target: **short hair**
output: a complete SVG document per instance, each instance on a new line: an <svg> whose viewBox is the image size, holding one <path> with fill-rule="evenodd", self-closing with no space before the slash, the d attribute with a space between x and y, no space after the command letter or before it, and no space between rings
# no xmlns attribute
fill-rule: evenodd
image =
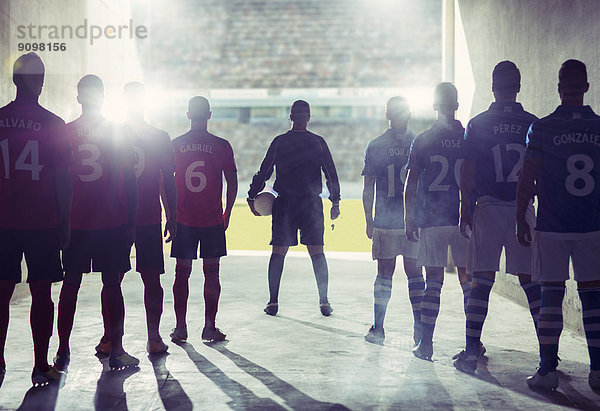
<svg viewBox="0 0 600 411"><path fill-rule="evenodd" d="M386 104L386 111L388 112L392 112L410 110L410 105L407 99L401 96L396 96L389 98Z"/></svg>
<svg viewBox="0 0 600 411"><path fill-rule="evenodd" d="M492 88L493 90L502 94L513 94L518 92L521 82L521 76L518 67L511 61L506 60L498 63L494 68L492 74Z"/></svg>
<svg viewBox="0 0 600 411"><path fill-rule="evenodd" d="M77 85L77 90L80 95L83 92L90 91L94 91L104 93L104 86L102 81L97 75L89 74L82 77L79 81Z"/></svg>
<svg viewBox="0 0 600 411"><path fill-rule="evenodd" d="M210 105L209 100L202 96L196 96L189 100L188 107L188 112L191 120L198 121L203 121L208 119L210 111Z"/></svg>
<svg viewBox="0 0 600 411"><path fill-rule="evenodd" d="M135 81L134 81L127 83L124 87L124 94L127 95L136 94L140 94L144 92L145 91L145 87L143 83Z"/></svg>
<svg viewBox="0 0 600 411"><path fill-rule="evenodd" d="M16 59L13 65L13 82L18 87L24 87L33 88L43 83L45 72L45 68L42 59L35 52L31 52L22 55Z"/></svg>
<svg viewBox="0 0 600 411"><path fill-rule="evenodd" d="M310 112L310 107L309 103L303 100L297 100L292 104L290 112L293 114L296 114L302 112Z"/></svg>
<svg viewBox="0 0 600 411"><path fill-rule="evenodd" d="M559 71L558 75L559 79L559 83L564 84L566 83L578 85L585 85L587 82L587 72L586 65L582 62L578 60L573 59L569 59L562 64Z"/></svg>
<svg viewBox="0 0 600 411"><path fill-rule="evenodd" d="M452 83L448 82L442 82L435 87L434 94L434 104L453 104L457 103L458 99L458 92L456 88Z"/></svg>

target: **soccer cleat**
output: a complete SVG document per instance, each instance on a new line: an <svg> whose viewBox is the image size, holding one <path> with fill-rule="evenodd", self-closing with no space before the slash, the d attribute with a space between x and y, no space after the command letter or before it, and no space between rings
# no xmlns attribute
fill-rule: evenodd
<svg viewBox="0 0 600 411"><path fill-rule="evenodd" d="M4 368L0 368L0 387L2 386L6 373L6 369Z"/></svg>
<svg viewBox="0 0 600 411"><path fill-rule="evenodd" d="M320 310L323 316L327 317L331 315L333 311L333 310L329 302L325 302L320 304Z"/></svg>
<svg viewBox="0 0 600 411"><path fill-rule="evenodd" d="M477 354L477 358L482 358L486 352L486 349L484 345L480 341L480 346L479 351ZM465 355L466 353L463 349L462 351L456 354L451 358L454 360L455 360Z"/></svg>
<svg viewBox="0 0 600 411"><path fill-rule="evenodd" d="M554 390L558 387L559 383L558 377L555 371L551 371L545 374L546 375L541 375L538 370L534 375L527 378L527 383L529 387L533 389L550 390Z"/></svg>
<svg viewBox="0 0 600 411"><path fill-rule="evenodd" d="M268 303L266 307L264 308L264 312L269 315L274 316L277 314L278 310L278 303Z"/></svg>
<svg viewBox="0 0 600 411"><path fill-rule="evenodd" d="M102 356L107 356L111 354L111 342L109 341L105 342L104 343L102 339L100 341L95 348L97 355Z"/></svg>
<svg viewBox="0 0 600 411"><path fill-rule="evenodd" d="M180 328L174 328L171 334L170 333L171 340L175 343L185 343L188 337L187 329L182 327Z"/></svg>
<svg viewBox="0 0 600 411"><path fill-rule="evenodd" d="M54 365L55 368L60 371L67 372L67 369L70 363L70 354L68 353L57 353L53 359Z"/></svg>
<svg viewBox="0 0 600 411"><path fill-rule="evenodd" d="M588 377L588 382L591 388L595 390L596 389L600 389L600 370L591 370Z"/></svg>
<svg viewBox="0 0 600 411"><path fill-rule="evenodd" d="M412 351L415 357L425 360L430 361L432 361L433 350L433 346L432 342L426 342L422 340L421 340L417 346L412 349Z"/></svg>
<svg viewBox="0 0 600 411"><path fill-rule="evenodd" d="M162 339L161 339L157 341L153 340L148 340L147 342L146 349L149 355L150 354L161 354L167 352L169 346L165 344Z"/></svg>
<svg viewBox="0 0 600 411"><path fill-rule="evenodd" d="M57 370L56 367L52 366L46 371L42 371L36 367L34 367L31 376L31 380L34 387L39 387L46 386L50 384L58 383L61 388L64 384L64 381L66 376L65 372Z"/></svg>
<svg viewBox="0 0 600 411"><path fill-rule="evenodd" d="M422 329L422 324L419 322L415 322L413 328L413 335L414 347L416 347L419 343L421 339L423 334Z"/></svg>
<svg viewBox="0 0 600 411"><path fill-rule="evenodd" d="M109 359L109 366L111 370L122 370L127 368L138 367L140 360L132 356L125 352L120 355L116 356L111 355Z"/></svg>
<svg viewBox="0 0 600 411"><path fill-rule="evenodd" d="M383 344L385 337L385 333L383 328L379 329L377 329L373 326L371 326L367 333L364 337L366 341L374 344L383 345Z"/></svg>
<svg viewBox="0 0 600 411"><path fill-rule="evenodd" d="M215 342L224 341L226 337L226 335L219 330L221 329L216 328L210 329L206 327L205 326L202 332L202 340L205 342Z"/></svg>
<svg viewBox="0 0 600 411"><path fill-rule="evenodd" d="M477 367L477 356L464 354L457 358L454 362L454 366L460 371L470 374L472 374L476 371Z"/></svg>

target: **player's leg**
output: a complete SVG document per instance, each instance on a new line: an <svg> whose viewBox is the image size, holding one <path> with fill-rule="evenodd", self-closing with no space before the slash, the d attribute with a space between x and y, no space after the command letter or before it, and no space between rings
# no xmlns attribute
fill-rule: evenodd
<svg viewBox="0 0 600 411"><path fill-rule="evenodd" d="M14 291L16 283L14 280L0 280L0 386L1 386L6 371L5 352L5 346L9 322L10 305L10 301Z"/></svg>
<svg viewBox="0 0 600 411"><path fill-rule="evenodd" d="M541 288L540 284L536 281L532 281L532 276L525 274L518 274L520 284L527 298L530 312L535 327L537 330L538 323L538 319L541 302Z"/></svg>
<svg viewBox="0 0 600 411"><path fill-rule="evenodd" d="M29 283L32 300L30 312L30 324L33 338L35 367L42 371L47 371L50 367L47 360L48 354L49 343L52 333L54 318L54 304L51 297L51 281L47 280L45 281L37 281Z"/></svg>
<svg viewBox="0 0 600 411"><path fill-rule="evenodd" d="M285 257L289 248L286 246L279 246L273 245L268 267L269 302L265 310L266 313L270 315L276 315L278 308L278 298Z"/></svg>
<svg viewBox="0 0 600 411"><path fill-rule="evenodd" d="M322 245L307 245L307 249L311 259L314 273L318 290L320 309L323 316L329 316L332 314L333 310L328 300L328 284L329 278L328 267L323 247Z"/></svg>
<svg viewBox="0 0 600 411"><path fill-rule="evenodd" d="M442 288L444 276L444 267L425 267L426 277L426 285L420 308L421 312L421 338L417 346L413 351L414 355L423 359L431 360L433 352L433 335L437 318L439 312L441 288Z"/></svg>
<svg viewBox="0 0 600 411"><path fill-rule="evenodd" d="M218 306L221 290L219 275L219 263L220 259L218 258L207 258L203 259L204 285L205 320L202 336L202 340L211 342L218 341L223 341L226 337L216 326L216 317L218 310Z"/></svg>
<svg viewBox="0 0 600 411"><path fill-rule="evenodd" d="M192 269L192 259L176 258L175 279L173 285L174 308L176 319L176 325L171 337L174 341L185 341L187 338L187 323L186 319L187 313L187 304L189 296L189 280Z"/></svg>
<svg viewBox="0 0 600 411"><path fill-rule="evenodd" d="M23 256L23 248L13 230L0 230L0 387L5 377L6 370L5 353L5 347L9 323L10 309L10 301L17 283L21 282L22 273L21 270L21 264Z"/></svg>
<svg viewBox="0 0 600 411"><path fill-rule="evenodd" d="M404 256L403 260L405 273L407 277L409 296L412 309L414 322L413 339L415 344L417 344L421 338L422 329L421 320L421 306L425 289L425 283L422 272L422 268L417 265L417 259Z"/></svg>
<svg viewBox="0 0 600 411"><path fill-rule="evenodd" d="M70 349L70 336L72 331L77 302L78 294L82 279L83 273L67 270L65 274L59 297L57 324L59 343L55 360L56 367L61 370L66 370L69 363ZM66 256L66 251L63 255Z"/></svg>
<svg viewBox="0 0 600 411"><path fill-rule="evenodd" d="M367 341L378 344L382 344L385 338L384 326L384 322L388 304L391 297L393 278L393 274L395 270L396 258L390 259L377 259L377 275L374 284L373 292L374 300L374 323L369 330L365 337Z"/></svg>
<svg viewBox="0 0 600 411"><path fill-rule="evenodd" d="M588 347L588 351L590 359L590 371L588 380L591 387L595 389L600 388L600 281L578 281L578 291L582 306L582 312L584 328Z"/></svg>

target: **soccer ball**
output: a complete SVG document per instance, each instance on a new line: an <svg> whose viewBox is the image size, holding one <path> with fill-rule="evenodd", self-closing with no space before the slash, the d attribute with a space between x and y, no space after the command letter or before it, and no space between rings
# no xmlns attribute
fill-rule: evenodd
<svg viewBox="0 0 600 411"><path fill-rule="evenodd" d="M262 216L267 216L272 214L273 204L275 197L272 193L266 191L257 195L254 201L254 207L257 212Z"/></svg>

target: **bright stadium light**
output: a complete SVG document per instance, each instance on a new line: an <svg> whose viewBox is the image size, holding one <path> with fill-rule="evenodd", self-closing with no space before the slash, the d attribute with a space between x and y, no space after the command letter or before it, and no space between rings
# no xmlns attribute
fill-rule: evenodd
<svg viewBox="0 0 600 411"><path fill-rule="evenodd" d="M412 112L416 114L426 113L430 113L433 109L433 95L434 87L412 87L404 90L402 94L409 102L411 106Z"/></svg>

